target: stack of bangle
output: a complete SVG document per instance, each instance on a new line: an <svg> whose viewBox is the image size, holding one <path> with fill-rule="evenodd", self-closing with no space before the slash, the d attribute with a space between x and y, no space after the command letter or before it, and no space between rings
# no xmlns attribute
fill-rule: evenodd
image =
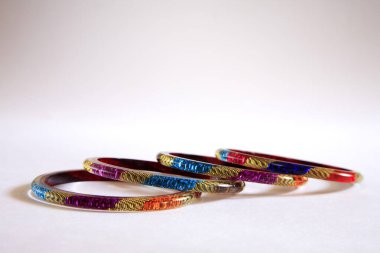
<svg viewBox="0 0 380 253"><path fill-rule="evenodd" d="M171 209L189 204L200 197L202 192L209 193L237 193L243 190L246 182L250 182L282 186L301 186L307 182L308 177L346 183L356 183L363 178L360 173L337 167L277 156L229 149L219 149L216 153L217 158L204 156L176 153L158 153L157 158L158 162L129 159L111 158L89 158L84 161L83 166L84 170L63 171L42 175L33 180L31 188L32 194L37 198L45 202L74 208L113 211L143 211ZM176 193L154 196L132 197L103 196L84 194L62 190L57 187L58 185L75 182L96 181L116 181L120 181L176 190Z"/></svg>

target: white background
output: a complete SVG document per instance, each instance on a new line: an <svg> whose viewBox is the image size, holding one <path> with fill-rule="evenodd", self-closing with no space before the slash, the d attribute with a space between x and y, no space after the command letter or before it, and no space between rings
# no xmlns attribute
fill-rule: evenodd
<svg viewBox="0 0 380 253"><path fill-rule="evenodd" d="M177 1L0 1L0 154L1 158L0 209L0 252L11 252L219 252L378 252L380 236L379 158L380 102L380 1ZM79 168L85 157L100 156L125 157L154 160L157 151L173 151L211 155L220 147L237 148L305 159L356 169L364 174L364 182L356 186L333 184L311 179L307 186L295 190L249 183L246 191L236 196L207 195L199 203L175 210L145 213L110 213L79 211L48 206L29 199L26 194L34 177L46 172ZM99 184L75 184L66 187L82 192L126 195L157 194L165 191L139 185Z"/></svg>

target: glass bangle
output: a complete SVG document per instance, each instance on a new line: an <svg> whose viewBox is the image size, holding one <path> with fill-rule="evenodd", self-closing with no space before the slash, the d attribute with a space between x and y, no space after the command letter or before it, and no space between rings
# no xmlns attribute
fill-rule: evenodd
<svg viewBox="0 0 380 253"><path fill-rule="evenodd" d="M112 181L112 180L94 175L82 170L74 170L72 171L67 171L57 172L41 175L34 179L31 185L32 194L37 198L46 202L59 205L83 209L90 209L108 211L116 211L120 212L131 211L141 211L164 210L180 207L191 203L202 195L200 192L190 191L185 191L171 194L156 196L134 197L126 197L104 196L84 194L66 191L56 188L55 186L67 183L89 181Z"/></svg>
<svg viewBox="0 0 380 253"><path fill-rule="evenodd" d="M284 175L271 172L248 169L241 166L229 166L225 163L213 157L176 153L164 153L162 152L157 155L157 159L162 165L184 171L218 177L230 180L239 180L243 181L282 186L299 186L304 184L307 182L307 178L302 176Z"/></svg>
<svg viewBox="0 0 380 253"><path fill-rule="evenodd" d="M183 191L187 191L192 190L200 192L217 193L234 193L242 191L244 189L245 183L241 181L221 180L216 180L209 176L172 169L164 166L156 162L130 159L110 158L89 158L84 161L84 169L93 174L115 180L134 183Z"/></svg>
<svg viewBox="0 0 380 253"><path fill-rule="evenodd" d="M295 175L300 175L312 178L338 182L343 183L356 183L362 181L362 176L360 173L350 170L334 166L311 162L301 160L278 156L246 151L242 151L233 149L220 149L216 151L216 156L220 161L260 170L264 170L276 173L290 174Z"/></svg>

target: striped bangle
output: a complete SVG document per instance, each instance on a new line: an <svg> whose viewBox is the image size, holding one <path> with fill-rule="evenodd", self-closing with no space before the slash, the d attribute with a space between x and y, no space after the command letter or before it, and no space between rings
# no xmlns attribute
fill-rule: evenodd
<svg viewBox="0 0 380 253"><path fill-rule="evenodd" d="M35 178L31 185L32 193L35 197L49 203L77 208L113 211L117 211L121 212L128 211L140 211L163 210L179 207L192 203L196 199L200 197L201 193L193 191L180 192L172 194L158 196L136 197L127 197L105 196L82 194L61 190L55 187L57 185L74 182L87 181L111 181L111 180L90 174L83 170L76 170L72 171L66 171L47 174L42 175Z"/></svg>
<svg viewBox="0 0 380 253"><path fill-rule="evenodd" d="M229 149L220 149L216 151L216 156L219 160L230 163L240 165L254 169L267 170L271 172L296 175L302 175L307 177L345 183L355 183L362 180L362 175L357 172L333 166L316 163L294 159L284 157L265 154Z"/></svg>
<svg viewBox="0 0 380 253"><path fill-rule="evenodd" d="M307 182L307 178L302 176L297 176L285 175L262 171L257 171L236 166L236 167L227 166L216 158L203 156L185 154L173 153L159 153L157 156L158 161L163 165L180 170L212 176L216 176L230 180L239 180L243 181L267 184L283 186L299 186Z"/></svg>
<svg viewBox="0 0 380 253"><path fill-rule="evenodd" d="M89 158L84 161L84 169L93 174L115 180L141 184L158 187L173 189L183 191L187 191L192 190L200 192L217 193L234 193L242 191L245 185L243 181L212 180L210 176L203 175L172 169L164 166L156 162L129 159L107 158Z"/></svg>

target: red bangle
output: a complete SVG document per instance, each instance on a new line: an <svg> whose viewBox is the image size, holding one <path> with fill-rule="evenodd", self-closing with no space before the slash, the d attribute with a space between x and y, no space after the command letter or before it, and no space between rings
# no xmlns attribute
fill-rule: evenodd
<svg viewBox="0 0 380 253"><path fill-rule="evenodd" d="M271 155L253 152L243 151L232 149L220 149L216 151L216 157L222 161L247 167L255 169L271 171L271 172L284 174L301 175L312 178L320 179L344 183L356 183L363 179L360 173L350 170L338 167L322 164L300 160L278 156Z"/></svg>

